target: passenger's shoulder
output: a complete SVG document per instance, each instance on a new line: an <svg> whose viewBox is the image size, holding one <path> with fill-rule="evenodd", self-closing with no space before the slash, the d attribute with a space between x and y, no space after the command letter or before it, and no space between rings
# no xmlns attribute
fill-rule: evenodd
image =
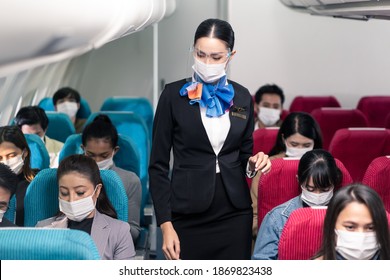
<svg viewBox="0 0 390 280"><path fill-rule="evenodd" d="M280 213L284 210L286 206L285 203L281 204L276 206L268 212L268 215L280 215Z"/></svg>
<svg viewBox="0 0 390 280"><path fill-rule="evenodd" d="M280 213L281 212L287 208L291 205L294 205L299 203L299 196L297 196L273 208L270 212L276 213Z"/></svg>
<svg viewBox="0 0 390 280"><path fill-rule="evenodd" d="M130 226L128 223L121 220L116 219L109 216L105 214L99 212L100 215L104 218L111 228L115 228L119 230L130 230Z"/></svg>
<svg viewBox="0 0 390 280"><path fill-rule="evenodd" d="M133 172L128 170L123 169L117 166L113 166L111 169L111 170L116 172L123 180L130 181L139 180L139 178L136 173Z"/></svg>
<svg viewBox="0 0 390 280"><path fill-rule="evenodd" d="M114 164L111 168L111 170L112 170L118 173L121 173L127 176L137 176L134 172L121 168L115 165Z"/></svg>
<svg viewBox="0 0 390 280"><path fill-rule="evenodd" d="M45 136L45 142L48 143L52 144L53 145L59 145L63 146L64 144L64 143L57 140L49 137L46 134Z"/></svg>
<svg viewBox="0 0 390 280"><path fill-rule="evenodd" d="M51 139L53 143L54 146L61 148L64 146L64 143L54 139Z"/></svg>

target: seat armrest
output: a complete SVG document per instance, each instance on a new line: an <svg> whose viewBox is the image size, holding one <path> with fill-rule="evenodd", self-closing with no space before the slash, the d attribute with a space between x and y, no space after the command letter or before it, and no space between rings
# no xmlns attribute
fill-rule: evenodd
<svg viewBox="0 0 390 280"><path fill-rule="evenodd" d="M144 225L142 226L147 226L152 224L153 220L153 216L154 214L152 204L146 204L144 208Z"/></svg>
<svg viewBox="0 0 390 280"><path fill-rule="evenodd" d="M141 230L140 234L135 245L136 255L134 258L136 260L142 260L149 259L150 243L149 232L148 228L142 227Z"/></svg>

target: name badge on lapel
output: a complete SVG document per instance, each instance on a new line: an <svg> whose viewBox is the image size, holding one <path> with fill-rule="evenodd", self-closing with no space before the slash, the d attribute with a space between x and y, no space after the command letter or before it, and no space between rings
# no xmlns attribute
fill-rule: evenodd
<svg viewBox="0 0 390 280"><path fill-rule="evenodd" d="M233 106L231 110L231 113L232 117L237 117L245 120L247 119L247 115L245 114L246 110L246 108L244 107Z"/></svg>

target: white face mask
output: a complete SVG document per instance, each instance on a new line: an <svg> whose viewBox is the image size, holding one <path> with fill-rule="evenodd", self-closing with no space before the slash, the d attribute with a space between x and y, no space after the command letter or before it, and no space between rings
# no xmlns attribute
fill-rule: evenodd
<svg viewBox="0 0 390 280"><path fill-rule="evenodd" d="M114 165L113 158L113 154L111 157L101 161L97 162L97 164L100 170L107 170Z"/></svg>
<svg viewBox="0 0 390 280"><path fill-rule="evenodd" d="M89 196L82 199L70 202L67 201L60 198L59 201L59 205L60 211L64 213L67 217L68 219L79 222L85 219L95 208L95 204L92 198L96 190L96 187L93 193L93 194Z"/></svg>
<svg viewBox="0 0 390 280"><path fill-rule="evenodd" d="M20 174L23 167L24 166L23 153L21 154L23 155L18 155L14 157L7 160L1 161L2 163L6 165L17 175L19 175Z"/></svg>
<svg viewBox="0 0 390 280"><path fill-rule="evenodd" d="M312 150L313 148L314 147L305 148L301 148L289 147L286 142L285 144L286 146L286 156L291 157L297 158L301 158L305 153Z"/></svg>
<svg viewBox="0 0 390 280"><path fill-rule="evenodd" d="M195 58L194 60L194 64L192 67L195 72L204 82L209 83L217 81L217 80L225 75L226 75L225 67L227 62L218 64L207 64Z"/></svg>
<svg viewBox="0 0 390 280"><path fill-rule="evenodd" d="M71 102L68 101L61 103L56 106L57 107L57 111L60 112L67 114L70 118L72 118L76 116L78 110L78 106L76 102Z"/></svg>
<svg viewBox="0 0 390 280"><path fill-rule="evenodd" d="M262 123L266 126L270 126L275 125L280 118L280 115L281 111L277 109L274 109L265 107L261 107L259 108L258 117Z"/></svg>
<svg viewBox="0 0 390 280"><path fill-rule="evenodd" d="M348 260L370 260L378 251L380 247L376 239L376 232L352 232L341 230L335 230L337 237L337 244L335 250L343 257Z"/></svg>
<svg viewBox="0 0 390 280"><path fill-rule="evenodd" d="M333 189L327 192L317 193L308 191L307 189L302 187L302 191L301 198L306 204L312 207L315 206L326 206L329 202L333 195Z"/></svg>
<svg viewBox="0 0 390 280"><path fill-rule="evenodd" d="M2 210L0 210L0 224L2 222L3 218L4 215L6 211Z"/></svg>

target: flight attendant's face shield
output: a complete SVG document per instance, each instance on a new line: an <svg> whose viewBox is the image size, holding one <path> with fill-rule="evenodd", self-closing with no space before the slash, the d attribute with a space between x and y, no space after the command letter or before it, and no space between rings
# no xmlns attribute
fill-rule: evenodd
<svg viewBox="0 0 390 280"><path fill-rule="evenodd" d="M190 47L187 62L187 77L193 77L194 73L199 77L205 82L213 82L217 80L226 74L228 67L230 61L233 54L229 49L223 49L216 51L212 52L208 52L203 49L199 47Z"/></svg>

